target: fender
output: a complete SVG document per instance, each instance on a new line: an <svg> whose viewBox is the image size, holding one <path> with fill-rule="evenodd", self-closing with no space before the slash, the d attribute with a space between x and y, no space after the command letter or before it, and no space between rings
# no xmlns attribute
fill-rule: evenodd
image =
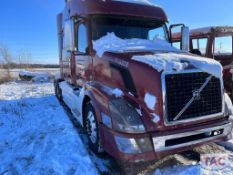
<svg viewBox="0 0 233 175"><path fill-rule="evenodd" d="M87 82L85 85L85 95L82 104L82 116L83 120L81 124L83 125L84 121L85 112L84 114L85 108L85 104L86 106L87 102L91 101L92 104L95 110L96 114L97 120L99 124L102 123L101 112L103 112L108 115L110 115L109 109L108 106L109 99L111 98L108 94L101 90L101 85L97 82Z"/></svg>

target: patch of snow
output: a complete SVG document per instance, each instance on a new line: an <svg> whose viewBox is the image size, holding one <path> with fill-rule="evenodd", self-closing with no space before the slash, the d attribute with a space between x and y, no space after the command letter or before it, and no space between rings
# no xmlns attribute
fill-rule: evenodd
<svg viewBox="0 0 233 175"><path fill-rule="evenodd" d="M109 95L114 96L117 98L119 98L123 96L124 95L123 91L118 88L110 88L112 87L102 85L101 88L101 89Z"/></svg>
<svg viewBox="0 0 233 175"><path fill-rule="evenodd" d="M146 104L149 109L154 110L155 107L157 102L157 98L153 95L149 93L146 93L144 99L145 104Z"/></svg>
<svg viewBox="0 0 233 175"><path fill-rule="evenodd" d="M142 116L142 113L141 108L136 108L137 113L141 116Z"/></svg>
<svg viewBox="0 0 233 175"><path fill-rule="evenodd" d="M144 39L135 39L137 38L131 39L122 39L118 37L113 33L108 33L107 35L95 41L93 41L93 46L96 51L98 56L101 57L102 57L103 54L108 51L114 52L141 51L147 51L151 52L158 51L173 52L177 52L181 53L184 51L178 50L178 49L171 46L171 44L164 40L158 39L156 39L153 41L148 40Z"/></svg>
<svg viewBox="0 0 233 175"><path fill-rule="evenodd" d="M9 101L16 100L20 100L24 98L40 98L45 96L54 95L54 90L55 89L51 88L51 83L37 84L30 82L9 82L11 83L7 83L0 85L0 100Z"/></svg>
<svg viewBox="0 0 233 175"><path fill-rule="evenodd" d="M112 94L116 97L118 98L124 95L123 94L123 93L120 89L116 88L112 90L111 94Z"/></svg>
<svg viewBox="0 0 233 175"><path fill-rule="evenodd" d="M90 156L93 161L94 162L95 162L97 169L101 171L100 172L107 172L109 171L108 167L110 163L110 160L108 159L102 159L98 157L95 153L90 152ZM101 173L99 173L101 174L103 174ZM106 173L103 173L104 174Z"/></svg>
<svg viewBox="0 0 233 175"><path fill-rule="evenodd" d="M156 124L160 121L160 117L156 114L152 113L151 115L153 116L152 121Z"/></svg>
<svg viewBox="0 0 233 175"><path fill-rule="evenodd" d="M37 75L31 80L34 82L42 83L43 82L48 82L50 79L48 74L43 74L45 75Z"/></svg>
<svg viewBox="0 0 233 175"><path fill-rule="evenodd" d="M133 96L135 95L130 92L128 92L129 95L135 97Z"/></svg>
<svg viewBox="0 0 233 175"><path fill-rule="evenodd" d="M169 175L167 174L172 175L196 175L200 174L200 166L173 166L175 167L168 168L161 170L157 169L154 173L154 175Z"/></svg>
<svg viewBox="0 0 233 175"><path fill-rule="evenodd" d="M22 174L26 175L37 174L58 174L62 175L69 174L87 174L94 175L99 174L91 160L85 146L81 140L79 135L63 109L54 95L54 88L52 83L39 84L14 82L11 82L6 84L0 85L0 161L0 174Z"/></svg>
<svg viewBox="0 0 233 175"><path fill-rule="evenodd" d="M154 173L154 175L232 175L233 170L233 166L231 165L223 167L225 168L217 169L203 169L201 165L197 164L198 165L180 165L166 168L162 169L156 169Z"/></svg>
<svg viewBox="0 0 233 175"><path fill-rule="evenodd" d="M159 6L155 4L148 0L111 0L114 1L118 1L122 2L133 3L145 5L154 6L158 7Z"/></svg>
<svg viewBox="0 0 233 175"><path fill-rule="evenodd" d="M53 76L49 73L33 72L23 70L19 72L19 76L22 77L28 77L32 78L32 81L35 82L48 82L52 77Z"/></svg>
<svg viewBox="0 0 233 175"><path fill-rule="evenodd" d="M170 72L177 71L181 71L187 68L188 64L190 64L198 69L199 69L204 72L206 72L216 77L221 78L222 76L222 67L220 63L212 59L205 58L186 54L172 53L160 53L158 54L150 55L138 56L134 56L132 59L136 61L144 63L149 65L155 69L159 72L163 71L168 73Z"/></svg>

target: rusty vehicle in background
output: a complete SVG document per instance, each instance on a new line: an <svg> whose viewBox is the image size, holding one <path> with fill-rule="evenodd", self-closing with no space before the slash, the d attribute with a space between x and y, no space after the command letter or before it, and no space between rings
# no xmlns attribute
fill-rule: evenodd
<svg viewBox="0 0 233 175"><path fill-rule="evenodd" d="M212 58L218 61L222 64L223 68L223 76L225 89L231 98L232 101L233 99L233 51L233 27L227 26L218 26L214 27L208 27L204 28L194 29L190 31L190 51L191 53L200 55L204 57L207 57ZM177 33L173 35L172 39L173 45L180 49L181 45L181 37L180 33Z"/></svg>
<svg viewBox="0 0 233 175"><path fill-rule="evenodd" d="M204 69L200 66L204 62L187 52L171 47L169 31L166 24L168 19L162 8L153 5L124 2L117 0L85 0L67 0L64 11L58 15L59 56L61 77L54 82L55 90L57 98L65 103L70 109L72 113L85 129L87 133L90 147L96 153L106 152L114 157L123 161L136 162L153 160L165 155L171 154L190 149L196 146L216 141L225 141L231 138L232 124L229 118L230 114L225 103L223 81L218 74L222 74L222 68L220 64L213 60L217 75L212 75L210 71ZM188 27L182 26L182 42L185 49L189 41ZM122 44L128 45L143 44L139 47L134 47L109 50L110 46L116 47ZM109 43L96 49L96 45L105 42ZM147 47L143 43L150 44L151 48ZM100 53L99 52L103 49L108 49ZM208 65L209 59L205 59Z"/></svg>

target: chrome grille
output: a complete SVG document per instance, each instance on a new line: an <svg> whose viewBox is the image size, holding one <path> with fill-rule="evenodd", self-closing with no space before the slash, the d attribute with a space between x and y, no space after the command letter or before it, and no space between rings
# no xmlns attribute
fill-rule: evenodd
<svg viewBox="0 0 233 175"><path fill-rule="evenodd" d="M172 74L165 75L166 93L166 113L167 121L170 122L192 119L209 115L220 113L222 112L222 96L221 83L219 79L206 73L200 72L194 73ZM208 82L204 88L199 94L198 98L194 99L187 108L185 108L190 101L198 91L206 82ZM177 116L180 114L179 118Z"/></svg>

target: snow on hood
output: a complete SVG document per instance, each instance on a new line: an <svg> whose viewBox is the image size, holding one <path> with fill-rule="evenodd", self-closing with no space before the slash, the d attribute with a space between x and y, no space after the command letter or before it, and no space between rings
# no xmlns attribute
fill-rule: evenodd
<svg viewBox="0 0 233 175"><path fill-rule="evenodd" d="M185 52L171 46L171 44L165 41L160 39L156 39L152 41L144 39L122 39L118 37L113 33L108 33L107 35L93 42L93 46L96 51L98 56L102 57L105 52L116 52L121 53L126 52L141 51L146 52L144 51L155 52L162 52L154 55L135 56L131 59L142 62L151 66L159 72L164 71L166 72L181 71L188 67L190 64L200 70L208 73L218 78L222 77L222 67L220 63L212 59L205 58L192 55L189 55Z"/></svg>
<svg viewBox="0 0 233 175"><path fill-rule="evenodd" d="M147 51L154 52L152 51L172 52L178 52L183 53L183 51L178 50L178 49L171 46L171 44L163 40L159 39L152 41L144 39L122 39L118 37L113 33L108 33L108 34L99 39L95 41L93 41L93 46L96 51L98 56L101 57L102 57L103 54L108 51L113 52L118 52L143 51Z"/></svg>
<svg viewBox="0 0 233 175"><path fill-rule="evenodd" d="M133 3L145 5L154 6L158 7L159 6L153 3L148 0L111 0L114 1L118 1L122 2Z"/></svg>
<svg viewBox="0 0 233 175"><path fill-rule="evenodd" d="M158 53L160 54L149 55L139 56L135 56L132 58L133 60L147 64L151 66L159 72L163 71L168 73L171 72L177 71L181 71L188 67L190 65L194 66L195 68L199 69L204 72L206 72L216 77L221 78L222 76L222 67L220 63L212 59L205 58L186 54L182 53Z"/></svg>

